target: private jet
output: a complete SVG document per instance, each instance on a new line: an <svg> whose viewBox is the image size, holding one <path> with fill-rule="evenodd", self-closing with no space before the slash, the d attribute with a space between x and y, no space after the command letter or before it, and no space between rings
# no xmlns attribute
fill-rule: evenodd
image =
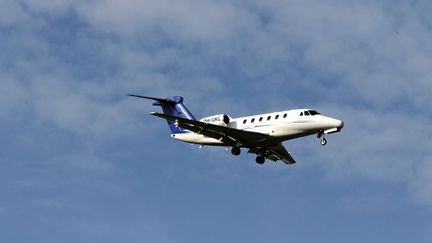
<svg viewBox="0 0 432 243"><path fill-rule="evenodd" d="M287 140L313 135L317 135L320 140L320 145L326 145L327 141L325 135L333 133L340 132L344 125L343 121L330 117L322 115L314 109L294 109L283 111L236 118L232 118L225 114L220 114L207 117L197 120L183 103L183 97L178 96L174 96L166 98L159 98L130 94L128 96L152 100L154 101L153 105L162 107L163 113L155 112L149 114L166 120L171 131L171 137L178 140L185 142L199 145L201 147L205 145L216 146L223 146L231 149L231 153L236 156L240 155L242 148L248 149L248 153L256 154L256 163L263 164L266 159L276 162L280 160L287 164L293 164L297 162L285 148L282 143Z"/></svg>

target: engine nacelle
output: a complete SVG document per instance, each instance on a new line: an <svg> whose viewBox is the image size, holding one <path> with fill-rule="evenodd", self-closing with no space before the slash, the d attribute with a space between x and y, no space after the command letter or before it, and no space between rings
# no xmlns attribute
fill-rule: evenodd
<svg viewBox="0 0 432 243"><path fill-rule="evenodd" d="M220 115L216 115L208 117L206 117L199 120L202 122L203 122L220 126L228 126L229 123L231 119L228 115L224 114L218 114Z"/></svg>

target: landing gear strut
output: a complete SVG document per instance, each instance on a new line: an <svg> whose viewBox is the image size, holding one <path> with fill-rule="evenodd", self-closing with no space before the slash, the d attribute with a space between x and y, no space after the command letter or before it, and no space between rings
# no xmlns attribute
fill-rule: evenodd
<svg viewBox="0 0 432 243"><path fill-rule="evenodd" d="M242 150L238 147L232 147L231 152L232 154L236 156L240 155L241 151Z"/></svg>
<svg viewBox="0 0 432 243"><path fill-rule="evenodd" d="M320 131L317 136L319 139L320 137L320 144L324 146L325 145L327 144L327 141L324 136L324 132Z"/></svg>
<svg viewBox="0 0 432 243"><path fill-rule="evenodd" d="M260 155L256 157L256 163L260 164L261 166L265 161L265 157Z"/></svg>

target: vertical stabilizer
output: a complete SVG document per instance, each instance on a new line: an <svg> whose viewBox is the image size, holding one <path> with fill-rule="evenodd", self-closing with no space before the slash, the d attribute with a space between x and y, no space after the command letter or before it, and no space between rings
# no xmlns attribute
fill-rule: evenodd
<svg viewBox="0 0 432 243"><path fill-rule="evenodd" d="M161 106L163 113L169 115L183 118L192 120L196 120L195 118L183 103L183 97L178 96L174 96L166 98L166 99L151 97L135 95L128 95L135 97L149 99L156 101L152 104L155 106ZM175 125L176 124L172 121L167 120L170 129L172 134L185 133L190 133L190 131L181 128Z"/></svg>
<svg viewBox="0 0 432 243"><path fill-rule="evenodd" d="M168 98L163 101L157 101L152 104L155 106L161 106L162 109L164 113L165 114L177 117L179 117L192 120L196 120L195 118L183 103L183 97L177 96L173 96ZM172 134L183 133L190 133L190 131L181 128L175 125L176 124L172 121L167 120L169 126L172 133Z"/></svg>

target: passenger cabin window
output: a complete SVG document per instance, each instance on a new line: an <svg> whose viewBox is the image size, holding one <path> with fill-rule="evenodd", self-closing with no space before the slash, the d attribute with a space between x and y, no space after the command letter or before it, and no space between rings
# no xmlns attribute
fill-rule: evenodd
<svg viewBox="0 0 432 243"><path fill-rule="evenodd" d="M287 116L286 112L283 116L283 118L286 118Z"/></svg>
<svg viewBox="0 0 432 243"><path fill-rule="evenodd" d="M278 119L279 117L279 115L277 115L276 114L275 119Z"/></svg>
<svg viewBox="0 0 432 243"><path fill-rule="evenodd" d="M263 119L263 117L260 117L259 120L260 123Z"/></svg>
<svg viewBox="0 0 432 243"><path fill-rule="evenodd" d="M271 118L271 116L269 116L268 115L267 120L270 120Z"/></svg>
<svg viewBox="0 0 432 243"><path fill-rule="evenodd" d="M256 118L252 118L251 123L254 123L255 119Z"/></svg>
<svg viewBox="0 0 432 243"><path fill-rule="evenodd" d="M247 120L246 118L243 122L243 124L246 124Z"/></svg>

